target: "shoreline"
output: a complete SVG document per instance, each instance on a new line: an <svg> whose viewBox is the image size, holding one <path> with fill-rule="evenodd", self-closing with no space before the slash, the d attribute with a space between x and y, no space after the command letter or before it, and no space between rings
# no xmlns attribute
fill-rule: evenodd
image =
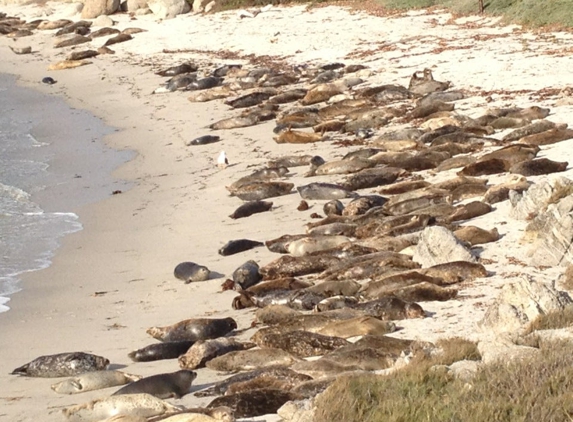
<svg viewBox="0 0 573 422"><path fill-rule="evenodd" d="M166 325L188 318L206 316L236 318L240 328L248 328L253 317L252 311L232 311L233 292L219 292L224 277L186 285L173 277L173 267L186 259L206 265L213 271L227 276L249 258L264 265L278 256L262 248L224 258L216 252L227 240L243 237L262 240L302 231L309 215L293 211L294 195L272 199L276 208L265 217L237 222L227 217L241 202L228 196L224 186L272 157L300 152L320 154L331 160L346 152L329 145L277 145L271 140L273 123L222 132L223 142L211 146L185 147L183 141L209 133L205 126L218 119L232 115L220 101L198 104L188 102L184 93L149 95L161 80L150 68L174 63L184 58L195 58L199 53L153 56L157 50L183 48L185 38L170 39L180 26L190 20L198 24L188 36L196 35L197 51L209 44L209 36L199 32L210 24L233 26L239 32L220 49L240 51L244 55L273 51L274 43L256 45L249 41L261 35L254 30L257 24L266 38L278 29L262 27L258 21L234 22L233 12L211 16L180 16L171 23L157 24L147 18L141 21L150 31L117 48L116 56L94 59L92 65L62 72L45 72L46 65L61 59L59 51L47 46L34 56L15 56L7 49L8 39L0 38L0 49L8 59L0 64L0 72L21 72L19 84L63 98L72 107L87 110L117 130L102 141L116 150L136 150L136 157L111 173L114 178L132 181L135 185L128 191L77 209L85 229L64 238L49 268L27 275L21 283L39 283L12 296L12 310L0 314L2 361L0 365L0 381L5 387L3 412L13 421L60 420L59 408L103 396L108 390L63 397L49 390L54 379L29 379L6 375L14 368L41 355L79 350L105 356L117 367L126 367L126 371L146 375L177 370L177 361L131 363L126 353L154 342L145 333L146 327ZM436 77L453 80L455 87L488 91L521 90L525 84L533 91L566 83L569 73L566 60L557 58L549 64L534 58L526 50L521 59L526 70L519 70L516 57L503 57L504 51L521 44L512 38L510 45L487 54L479 68L469 56L480 57L480 51L469 53L463 48L442 51L443 56L435 56ZM432 340L442 335L471 330L474 320L461 320L456 312L468 303L478 302L483 289L491 299L502 283L468 287L468 299L427 306L442 318L404 322L404 329L395 335ZM377 79L406 85L408 77L439 44L423 48L414 41L387 51L378 39L370 44L364 41L363 53L371 50ZM326 61L360 62L361 58L345 59L347 50L368 31L364 30L338 49L325 50L319 39L306 53L292 58L291 64L321 57ZM327 31L346 18L357 22L362 16L331 6L299 19L331 22L322 31ZM513 98L494 93L494 104L547 104L555 100L528 100L529 92ZM518 241L522 222L512 222L512 227L502 226L506 246ZM565 106L552 116L555 122L573 122L573 107ZM226 151L233 166L219 171L214 162L221 148ZM296 28L313 41L320 32L320 24ZM487 105L483 98L471 98L460 105L460 111ZM211 371L201 370L196 385L207 385L218 377ZM204 405L210 401L189 395L177 402L187 406ZM280 8L280 25L303 7ZM513 30L486 26L485 30L509 39ZM201 64L211 63L210 68L224 61L204 52ZM49 73L59 80L50 88L38 82ZM401 50L420 54L419 59L397 58ZM295 180L297 184L310 183L299 167ZM484 217L474 221L488 230L494 222ZM457 46L464 46L472 29L458 29L465 37ZM47 34L34 38L51 46L51 37ZM122 26L139 24L114 15ZM545 79L537 74L553 68L556 72ZM249 39L242 39L241 26L252 32ZM423 20L414 15L394 24ZM363 24L380 23L380 18L368 17ZM53 289L39 282L43 279L54 280ZM551 270L537 276L554 277L557 272ZM546 155L562 155L559 149L550 149ZM493 69L499 80L487 80ZM470 86L464 74L473 70ZM297 48L289 45L278 56ZM313 204L313 211L321 212L321 204ZM472 315L484 314L485 304ZM533 53L537 44L527 38ZM571 36L561 45L573 45ZM546 47L549 42L541 38L540 44ZM248 339L252 330L240 336ZM436 21L446 20L438 13ZM501 59L492 63L491 56ZM499 216L505 208L499 205Z"/></svg>

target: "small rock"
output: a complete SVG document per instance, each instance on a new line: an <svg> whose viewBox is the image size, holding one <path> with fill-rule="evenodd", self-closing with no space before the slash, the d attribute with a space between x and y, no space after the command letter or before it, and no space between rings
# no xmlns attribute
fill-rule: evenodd
<svg viewBox="0 0 573 422"><path fill-rule="evenodd" d="M204 11L206 6L210 1L211 0L194 0L193 3L192 9L194 13L199 13Z"/></svg>
<svg viewBox="0 0 573 422"><path fill-rule="evenodd" d="M281 407L277 410L277 414L281 417L283 421L294 422L313 422L314 418L315 409L314 404L314 400L310 399L303 400L291 401L287 402Z"/></svg>
<svg viewBox="0 0 573 422"><path fill-rule="evenodd" d="M209 13L213 10L216 5L216 1L214 0L210 2L205 6L205 13Z"/></svg>
<svg viewBox="0 0 573 422"><path fill-rule="evenodd" d="M148 4L147 0L127 0L127 11L130 12L134 12L138 11L142 9L148 9Z"/></svg>
<svg viewBox="0 0 573 422"><path fill-rule="evenodd" d="M448 373L458 379L465 381L469 381L474 377L481 365L480 361L470 360L463 360L452 363L448 368Z"/></svg>
<svg viewBox="0 0 573 422"><path fill-rule="evenodd" d="M478 342L478 350L482 357L482 362L487 365L502 360L507 363L519 361L532 358L536 356L540 353L539 349L526 346L520 346L513 343L508 339L502 338L496 338L494 339L489 339Z"/></svg>
<svg viewBox="0 0 573 422"><path fill-rule="evenodd" d="M114 23L112 19L108 16L104 15L100 15L94 20L93 25L93 26L98 27L110 27L114 25Z"/></svg>
<svg viewBox="0 0 573 422"><path fill-rule="evenodd" d="M524 193L520 194L514 191L510 191L509 197L511 205L509 216L518 220L529 220L535 217L539 212L543 211L548 204L556 202L561 198L570 194L573 189L573 181L563 176L555 176L544 182L534 184Z"/></svg>

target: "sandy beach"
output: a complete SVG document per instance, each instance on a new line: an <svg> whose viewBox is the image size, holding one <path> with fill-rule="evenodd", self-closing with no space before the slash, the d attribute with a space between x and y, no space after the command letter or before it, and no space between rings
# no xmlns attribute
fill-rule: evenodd
<svg viewBox="0 0 573 422"><path fill-rule="evenodd" d="M313 211L322 214L322 201L309 201L311 208L303 213L295 210L301 198L296 193L272 199L273 211L234 221L228 217L242 201L229 196L225 186L273 158L290 154L315 154L330 160L342 157L350 149L325 142L305 145L276 144L273 139L274 120L250 127L219 132L222 142L203 146L184 146L186 141L211 132L207 125L237 113L218 100L205 103L188 102L188 93L151 94L164 80L153 72L186 60L196 61L205 74L225 63L241 63L253 67L248 58L266 56L286 66L335 62L366 65L371 71L367 84L407 84L414 71L431 68L436 79L452 81L452 86L472 94L456 103L456 110L477 118L485 108L538 105L552 109L548 119L556 123L573 123L573 98L559 92L570 86L572 58L565 53L573 48L572 34L524 31L517 26L503 26L494 18L472 17L455 19L446 12L415 12L382 18L338 6L311 8L303 6L276 7L253 18L240 19L235 11L208 15L184 15L158 23L152 15L131 18L126 14L111 15L118 29L133 27L145 29L130 41L112 46L116 53L91 58L92 64L69 70L46 71L49 64L63 59L73 48L55 49L51 30L16 40L0 37L0 72L17 75L19 85L63 98L71 107L89 111L117 130L103 141L114 149L136 151L136 157L113 172L113 178L134 183L131 189L89 205L66 210L78 214L84 230L65 236L50 268L25 275L21 291L11 296L9 312L0 313L0 421L61 421L61 408L103 396L108 391L95 391L73 396L57 395L49 387L55 380L7 375L15 368L39 356L77 350L108 357L114 367L145 376L179 369L175 360L133 364L126 353L154 342L145 332L148 327L168 325L184 319L203 316L236 318L244 340L252 335L253 310L232 310L233 291L221 292L221 284L241 264L252 258L262 266L278 256L263 247L223 258L216 251L229 240L243 238L264 241L286 234L303 233ZM520 266L528 246L518 244L526 223L508 218L508 201L497 204L493 213L472 220L472 224L487 229L497 227L503 238L485 248L480 257L494 262L485 267L495 275L467 284L453 301L423 303L431 318L398 321L397 337L430 341L457 334L477 341L482 334L475 326L503 285L524 272L550 282L564 270L558 268L542 269ZM68 4L48 2L45 6L5 6L0 11L29 20L67 18ZM205 265L220 276L201 283L184 284L173 277L173 269L181 261L192 261ZM571 163L570 141L544 147L538 156ZM199 369L197 389L223 377L208 369ZM212 399L188 395L174 402L187 406L205 406ZM303 176L307 168L294 168L290 180L297 186L311 182ZM31 45L34 53L23 56L11 53L9 46ZM225 150L231 165L224 170L215 166L219 151ZM59 81L50 87L39 82L47 75ZM455 175L455 170L434 176L436 181ZM489 177L490 182L505 181L508 174ZM95 39L87 47L101 47L103 39ZM333 177L321 176L311 181L335 181ZM546 178L541 176L528 178L534 182ZM571 177L572 169L559 174ZM254 420L271 420L275 417L259 417Z"/></svg>

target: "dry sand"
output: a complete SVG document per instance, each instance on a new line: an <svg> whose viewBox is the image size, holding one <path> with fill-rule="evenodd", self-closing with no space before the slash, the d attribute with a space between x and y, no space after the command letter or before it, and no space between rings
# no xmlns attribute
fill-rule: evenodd
<svg viewBox="0 0 573 422"><path fill-rule="evenodd" d="M487 106L546 106L552 109L550 120L559 123L573 122L573 106L555 106L556 97L543 95L546 88L559 90L568 86L571 77L573 38L569 33L527 33L514 26L500 26L496 19L475 17L455 20L448 14L419 12L384 18L333 6L310 9L305 6L276 7L253 18L239 19L234 11L208 16L182 15L166 22L156 22L151 14L133 20L126 14L113 16L118 28L141 27L149 31L135 35L132 41L112 46L117 53L90 59L94 64L71 70L48 72L46 66L63 58L64 52L53 48L52 30L15 41L0 37L0 72L18 75L20 84L65 98L72 107L87 109L120 131L104 139L113 148L137 150L137 157L114 172L114 177L136 182L134 189L76 210L85 229L65 238L50 268L26 276L22 291L11 296L10 311L0 314L0 419L8 421L59 421L61 408L108 394L108 390L63 397L50 390L53 379L20 378L7 373L40 355L80 350L108 357L116 368L126 367L129 372L145 375L178 370L176 360L132 364L126 353L154 342L144 331L148 326L165 325L196 316L234 316L242 329L249 327L253 312L231 310L232 292L220 292L220 284L235 268L250 258L264 265L277 257L262 247L225 258L216 253L227 240L245 237L258 240L303 232L310 213L323 211L317 200L307 212L295 211L300 198L294 194L273 199L273 211L234 221L227 217L242 201L229 196L224 186L275 156L308 152L333 160L348 151L323 143L308 146L278 145L272 139L273 122L222 132L222 143L198 147L185 147L185 141L210 132L205 128L210 122L236 114L219 101L198 104L188 102L186 93L150 94L163 80L152 71L188 59L198 60L205 72L225 62L216 51L275 56L289 64L341 62L366 64L374 72L368 83L407 83L413 72L430 66L438 80L451 80L454 87L468 89L477 94L457 103L456 109L475 117ZM468 285L454 301L424 304L431 318L399 322L399 337L429 340L456 334L478 339L476 324L503 284L521 271L552 281L561 271L556 269L542 271L516 264L527 250L517 243L524 225L507 217L507 203L502 203L490 214L471 222L486 229L496 226L504 237L481 255L496 262L486 267L496 275ZM187 259L197 262L222 275L217 279L185 286L171 274L176 264ZM29 19L44 17L51 20L66 16L69 4L49 3L45 6L4 7L2 11ZM560 160L570 159L569 141L545 148L539 156ZM10 51L8 45L32 45L35 54L19 57ZM196 384L205 386L218 377L212 371L201 369ZM188 395L178 402L187 406L205 405L211 400ZM223 171L213 161L224 148L232 165ZM292 180L297 186L311 181L301 177L306 169L295 168ZM45 86L38 82L46 75L59 80L55 86ZM104 42L101 38L83 46L98 47ZM176 54L162 54L163 49L187 51Z"/></svg>

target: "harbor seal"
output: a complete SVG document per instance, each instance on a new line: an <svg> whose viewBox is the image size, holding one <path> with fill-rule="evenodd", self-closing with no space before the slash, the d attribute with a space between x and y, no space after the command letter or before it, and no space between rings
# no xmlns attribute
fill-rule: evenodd
<svg viewBox="0 0 573 422"><path fill-rule="evenodd" d="M227 406L233 409L237 418L249 418L274 413L288 401L300 399L301 397L295 394L286 391L270 389L262 389L219 397L213 400L207 407L212 408L222 406Z"/></svg>
<svg viewBox="0 0 573 422"><path fill-rule="evenodd" d="M260 368L279 365L285 367L299 361L299 359L288 352L284 350L275 348L267 348L263 349L252 349L248 350L231 352L213 359L206 363L206 367L213 370L225 372L247 371Z"/></svg>
<svg viewBox="0 0 573 422"><path fill-rule="evenodd" d="M252 370L248 372L239 373L216 383L212 386L194 393L195 397L204 397L218 395L224 395L231 386L237 383L242 383L261 377L261 376L272 377L276 379L283 379L300 380L301 382L310 380L310 377L302 374L299 374L285 366L276 365Z"/></svg>
<svg viewBox="0 0 573 422"><path fill-rule="evenodd" d="M259 330L251 339L261 348L272 348L281 349L301 358L322 355L339 347L349 344L348 341L342 338L322 335L305 331L298 330L285 333L277 333Z"/></svg>
<svg viewBox="0 0 573 422"><path fill-rule="evenodd" d="M184 320L170 326L160 327L151 327L146 332L153 337L163 342L178 341L194 341L218 338L226 335L237 328L237 323L233 318L229 318L218 319L200 318Z"/></svg>
<svg viewBox="0 0 573 422"><path fill-rule="evenodd" d="M219 249L218 253L223 256L227 256L235 254L249 250L259 246L263 246L266 245L262 242L245 239L239 239L237 240L232 240L228 242L222 247Z"/></svg>
<svg viewBox="0 0 573 422"><path fill-rule="evenodd" d="M215 407L211 409L205 408L189 408L170 415L154 417L146 420L149 422L160 422L158 421L166 422L235 422L234 411L228 407L223 406L219 407Z"/></svg>
<svg viewBox="0 0 573 422"><path fill-rule="evenodd" d="M49 378L73 376L88 372L104 370L109 366L110 361L103 357L91 354L80 352L72 352L68 353L63 353L52 355L41 356L26 364L13 370L11 374L35 377L42 377Z"/></svg>
<svg viewBox="0 0 573 422"><path fill-rule="evenodd" d="M128 356L133 362L144 362L167 359L175 359L186 353L189 348L194 344L194 341L176 341L174 342L168 342L152 344L141 349L139 349L129 353Z"/></svg>
<svg viewBox="0 0 573 422"><path fill-rule="evenodd" d="M178 358L179 366L183 369L195 369L204 367L207 362L219 356L235 351L243 350L251 348L255 346L253 343L243 343L238 341L233 338L222 337L222 338L206 340L199 340L183 355Z"/></svg>
<svg viewBox="0 0 573 422"><path fill-rule="evenodd" d="M358 303L350 308L365 312L366 314L386 321L391 320L395 320L419 318L425 318L425 313L421 306L416 303L409 303L395 297L385 297L380 299L362 303Z"/></svg>
<svg viewBox="0 0 573 422"><path fill-rule="evenodd" d="M120 414L124 414L132 416L137 416L148 417L170 413L180 410L180 408L149 394L125 394L98 399L82 404L65 408L62 412L69 422L75 422L98 421Z"/></svg>
<svg viewBox="0 0 573 422"><path fill-rule="evenodd" d="M343 209L344 211L344 206L340 200L336 199L328 202L323 206L323 212L324 212L326 216L335 215L342 215Z"/></svg>
<svg viewBox="0 0 573 422"><path fill-rule="evenodd" d="M205 145L213 143L220 141L220 136L212 135L203 135L185 143L186 146L199 145Z"/></svg>
<svg viewBox="0 0 573 422"><path fill-rule="evenodd" d="M129 374L123 372L110 370L100 371L88 372L80 375L60 382L55 384L51 385L51 389L57 393L62 394L74 394L122 385L130 383L142 379L142 376Z"/></svg>
<svg viewBox="0 0 573 422"><path fill-rule="evenodd" d="M131 383L115 392L112 396L122 395L143 394L149 394L160 399L173 398L180 398L191 392L192 382L197 378L197 373L189 370L184 369L171 373L166 373L150 376Z"/></svg>
<svg viewBox="0 0 573 422"><path fill-rule="evenodd" d="M297 187L297 190L302 198L306 200L333 200L359 196L354 192L350 191L339 185L328 183L313 183Z"/></svg>
<svg viewBox="0 0 573 422"><path fill-rule="evenodd" d="M266 181L253 181L237 188L227 188L230 192L231 196L235 196L245 201L254 201L261 200L273 197L288 195L292 190L295 184L288 182Z"/></svg>
<svg viewBox="0 0 573 422"><path fill-rule="evenodd" d="M273 202L257 200L248 202L238 207L229 217L233 219L245 218L257 213L261 213L269 210L273 207Z"/></svg>
<svg viewBox="0 0 573 422"><path fill-rule="evenodd" d="M262 280L262 276L259 271L259 265L253 260L249 260L243 264L234 271L232 276L235 290L245 290L258 283Z"/></svg>
<svg viewBox="0 0 573 422"><path fill-rule="evenodd" d="M174 270L174 276L178 279L183 280L187 284L193 282L203 281L208 280L210 275L210 271L207 267L197 264L193 262L184 262L177 265Z"/></svg>
<svg viewBox="0 0 573 422"><path fill-rule="evenodd" d="M334 321L320 329L318 333L323 335L343 338L346 339L352 337L364 335L382 335L396 331L396 326L393 322L383 321L373 317L366 316L340 321Z"/></svg>
<svg viewBox="0 0 573 422"><path fill-rule="evenodd" d="M524 176L538 176L553 173L565 171L568 165L568 161L562 162L558 162L550 160L546 158L542 158L520 162L512 166L509 170L510 173L523 175Z"/></svg>

